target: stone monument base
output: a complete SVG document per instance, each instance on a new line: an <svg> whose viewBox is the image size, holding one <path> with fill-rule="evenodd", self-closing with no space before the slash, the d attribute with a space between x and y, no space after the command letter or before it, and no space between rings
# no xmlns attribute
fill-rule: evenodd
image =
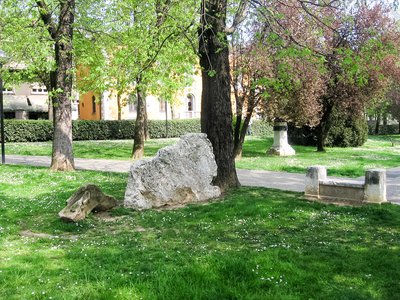
<svg viewBox="0 0 400 300"><path fill-rule="evenodd" d="M285 122L275 122L273 127L274 133L274 142L272 146L267 152L268 155L283 156L291 156L295 155L295 150L288 144L287 129L287 123Z"/></svg>
<svg viewBox="0 0 400 300"><path fill-rule="evenodd" d="M285 146L276 147L272 146L267 152L268 155L283 156L291 156L295 155L295 150L288 144Z"/></svg>

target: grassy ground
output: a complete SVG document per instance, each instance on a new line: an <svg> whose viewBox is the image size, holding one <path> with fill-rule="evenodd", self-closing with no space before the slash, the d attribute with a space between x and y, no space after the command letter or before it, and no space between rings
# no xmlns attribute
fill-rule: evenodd
<svg viewBox="0 0 400 300"><path fill-rule="evenodd" d="M387 168L400 166L400 143L392 147L390 140L391 138L400 139L398 135L391 136L370 136L366 144L361 147L355 148L328 148L325 153L316 152L314 147L295 146L296 156L290 157L272 157L265 154L267 149L271 147L273 141L272 137L261 138L255 137L248 137L244 145L243 158L237 161L236 166L243 169L253 169L304 173L307 167L313 165L324 165L328 167L328 174L334 176L343 176L354 177L363 176L366 169L373 168ZM129 140L117 141L78 141L74 142L74 149L75 157L86 158L121 159L129 159L131 154L133 142ZM51 155L51 143L10 143L6 145L6 153L11 154L34 155ZM158 149L167 145L174 143L177 139L161 139L146 141L145 151L145 155L149 157L155 155Z"/></svg>
<svg viewBox="0 0 400 300"><path fill-rule="evenodd" d="M248 139L245 144L242 160L237 161L236 167L246 169L256 169L278 171L283 171L297 173L305 173L306 167L314 165L323 165L328 167L328 175L337 176L359 177L364 175L366 169L377 168L387 168L400 166L400 145L391 146L390 138L400 139L400 136L370 136L367 142L361 147L340 148L336 147L332 148L326 148L326 152L317 152L315 147L296 146L292 147L296 150L296 155L291 157L273 157L265 155L266 150L272 146L273 138L256 138Z"/></svg>
<svg viewBox="0 0 400 300"><path fill-rule="evenodd" d="M74 149L74 156L81 158L115 159L120 160L129 160L132 154L133 140L102 140L98 141L73 141ZM51 149L52 145L51 142L39 142L35 143L6 143L6 153L9 154L30 155L51 156ZM146 142L145 149L145 156L149 157L154 156L159 149L168 145L175 143L178 139L154 139Z"/></svg>
<svg viewBox="0 0 400 300"><path fill-rule="evenodd" d="M92 215L81 223L63 223L56 215L63 207L67 198L82 184L92 182L99 184L106 192L122 200L126 182L125 175L97 172L56 173L42 168L2 165L0 169L0 299L308 299L400 299L400 286L398 282L400 275L400 206L390 205L355 207L338 207L308 202L301 199L301 194L257 188L243 188L231 192L218 201L205 205L199 204L173 210L138 212L117 208L107 216Z"/></svg>

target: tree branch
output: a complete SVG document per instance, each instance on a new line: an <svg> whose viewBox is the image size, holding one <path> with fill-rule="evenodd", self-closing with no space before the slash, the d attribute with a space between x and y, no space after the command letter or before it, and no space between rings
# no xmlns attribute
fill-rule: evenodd
<svg viewBox="0 0 400 300"><path fill-rule="evenodd" d="M53 20L48 6L44 0L39 0L35 2L37 4L40 16L48 31L52 39L55 40L57 37L57 28Z"/></svg>
<svg viewBox="0 0 400 300"><path fill-rule="evenodd" d="M239 4L239 6L234 18L233 22L231 26L231 27L225 29L225 33L227 34L231 34L235 32L236 28L244 21L250 4L250 0L241 0Z"/></svg>

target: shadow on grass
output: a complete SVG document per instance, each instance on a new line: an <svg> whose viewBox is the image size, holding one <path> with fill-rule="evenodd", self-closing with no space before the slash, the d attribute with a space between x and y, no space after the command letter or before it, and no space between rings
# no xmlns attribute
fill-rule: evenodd
<svg viewBox="0 0 400 300"><path fill-rule="evenodd" d="M17 276L27 279L26 285L37 286L38 275L44 282L39 287L57 295L67 293L71 299L102 299L111 298L126 299L137 297L145 299L271 299L284 298L369 299L374 298L389 299L400 295L397 279L400 274L398 254L393 236L383 235L377 240L375 235L377 227L381 226L383 214L391 212L398 220L399 210L390 206L375 208L349 208L330 206L298 200L299 193L288 193L264 189L243 188L230 193L220 202L215 202L205 205L193 205L172 211L135 212L120 224L108 224L94 220L92 228L74 232L79 235L78 241L64 244L65 249L55 258L59 267L55 269L47 249L56 245L54 241L32 241L35 252L30 258L20 257L4 269L7 282L14 282ZM62 282L63 291L58 291L49 283ZM395 230L398 238L398 228L389 226L385 229ZM140 225L141 231L134 230ZM25 278L29 273L30 279Z"/></svg>
<svg viewBox="0 0 400 300"><path fill-rule="evenodd" d="M40 187L33 197L8 187L2 197L1 227L14 226L14 230L2 237L0 256L10 258L1 262L0 293L8 299L48 298L61 299L261 299L395 299L400 297L400 287L397 282L400 275L400 259L398 252L400 237L400 207L390 205L358 207L339 207L300 200L301 194L260 188L242 188L233 190L217 201L171 210L137 212L120 209L117 214L121 217L111 222L91 217L78 225L61 222L55 215L63 206L65 199L89 178L100 184L104 191L116 196L123 195L125 180L117 174L99 174L92 172L61 174L23 167L14 169L14 184L20 187L27 183L27 188ZM74 234L78 240L21 238L18 233L22 228L36 232L64 235ZM35 175L39 179L32 184L26 182Z"/></svg>

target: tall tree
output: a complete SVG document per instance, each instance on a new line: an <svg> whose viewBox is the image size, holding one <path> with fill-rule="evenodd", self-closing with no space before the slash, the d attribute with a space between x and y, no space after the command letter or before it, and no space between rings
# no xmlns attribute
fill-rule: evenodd
<svg viewBox="0 0 400 300"><path fill-rule="evenodd" d="M232 112L230 86L231 77L230 72L228 39L227 35L234 32L236 28L243 20L248 7L249 1L240 1L237 11L233 20L232 26L227 27L227 12L228 0L201 0L201 12L199 34L199 46L200 64L202 71L201 130L206 133L212 144L215 157L218 169L214 184L218 185L222 190L239 186L239 183L236 172L233 149Z"/></svg>
<svg viewBox="0 0 400 300"><path fill-rule="evenodd" d="M193 74L194 68L194 52L183 42L190 39L193 34L195 9L186 3L167 0L154 0L150 1L110 1L103 4L102 13L93 15L94 21L90 20L90 13L87 22L89 26L93 23L96 27L84 30L79 38L79 61L90 70L86 79L89 87L102 91L112 89L120 96L122 104L127 102L130 94L134 94L137 113L132 154L133 159L141 158L144 153L145 129L147 121L146 104L146 95L150 93L156 96L161 96L164 100L168 100L171 90L183 88L187 78ZM93 55L89 53L95 51L98 59L93 61ZM115 20L116 13L120 18Z"/></svg>
<svg viewBox="0 0 400 300"><path fill-rule="evenodd" d="M72 119L71 100L73 81L73 47L73 30L75 10L75 0L65 0L59 1L59 12L56 16L45 0L37 1L36 2L40 16L49 34L49 38L54 42L54 53L56 69L52 72L50 86L51 84L51 102L53 106L53 120L54 128L51 169L61 171L74 170L74 164L72 140Z"/></svg>
<svg viewBox="0 0 400 300"><path fill-rule="evenodd" d="M277 116L300 125L305 124L313 126L317 125L318 150L322 151L333 120L333 111L339 111L350 118L362 117L367 104L385 89L389 72L387 61L392 56L392 65L396 65L393 53L396 40L391 23L387 16L387 9L380 3L374 4L352 3L350 10L347 6L332 6L332 3L293 0L286 2L260 1L261 5L256 12L258 14L253 32L257 32L255 41L263 44L262 50L264 58L270 61L271 75L266 74L258 82L266 91L268 101L260 103L266 104L266 111L271 116Z"/></svg>
<svg viewBox="0 0 400 300"><path fill-rule="evenodd" d="M24 65L24 71L13 74L14 78L18 76L17 73L28 74L28 80L39 79L48 86L51 105L54 109L53 121L54 129L51 169L56 170L74 170L74 163L72 145L71 97L73 78L73 27L75 19L75 0L59 0L24 1L6 0L1 3L1 46L5 48L13 63L19 63Z"/></svg>

